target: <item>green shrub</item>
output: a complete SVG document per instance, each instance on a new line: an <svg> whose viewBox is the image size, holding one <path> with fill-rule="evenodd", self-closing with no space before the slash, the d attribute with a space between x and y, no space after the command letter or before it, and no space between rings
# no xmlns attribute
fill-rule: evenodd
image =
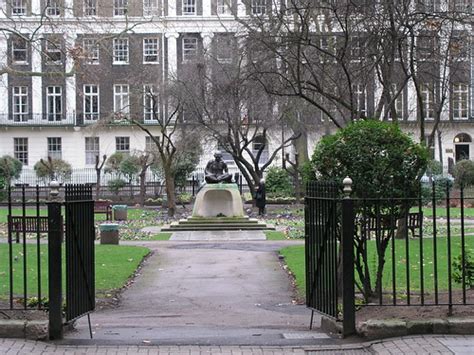
<svg viewBox="0 0 474 355"><path fill-rule="evenodd" d="M189 193L180 193L177 197L177 202L181 204L188 203L190 203L192 199L192 195Z"/></svg>
<svg viewBox="0 0 474 355"><path fill-rule="evenodd" d="M466 187L474 185L474 162L470 160L461 160L455 165L453 173L455 180L455 184L458 188L462 186Z"/></svg>
<svg viewBox="0 0 474 355"><path fill-rule="evenodd" d="M452 187L453 184L451 180L445 177L439 176L435 176L433 179L435 187L435 191L434 191L436 199L436 204L443 202L446 196L446 192L447 186ZM427 204L433 202L433 188L431 183L423 183L421 191L422 196L423 204Z"/></svg>
<svg viewBox="0 0 474 355"><path fill-rule="evenodd" d="M115 194L119 194L117 193L126 186L126 182L124 180L120 179L113 179L108 182L108 190Z"/></svg>
<svg viewBox="0 0 474 355"><path fill-rule="evenodd" d="M7 155L5 155L0 158L0 177L7 186L11 185L11 180L19 178L22 170L23 164L17 159Z"/></svg>
<svg viewBox="0 0 474 355"><path fill-rule="evenodd" d="M293 186L289 175L286 170L276 167L272 167L268 169L266 177L265 184L267 193L278 193L282 196L287 196L293 194Z"/></svg>
<svg viewBox="0 0 474 355"><path fill-rule="evenodd" d="M465 284L467 287L474 288L474 257L470 250L465 250L464 266L465 278ZM462 272L463 266L462 259L462 255L457 255L459 256L455 257L452 264L453 268L453 279L458 283L462 283Z"/></svg>
<svg viewBox="0 0 474 355"><path fill-rule="evenodd" d="M45 180L51 180L56 179L59 181L64 181L69 180L72 174L72 169L71 165L67 162L61 159L53 159L49 158L46 160L42 159L35 164L34 167L35 172L38 178Z"/></svg>

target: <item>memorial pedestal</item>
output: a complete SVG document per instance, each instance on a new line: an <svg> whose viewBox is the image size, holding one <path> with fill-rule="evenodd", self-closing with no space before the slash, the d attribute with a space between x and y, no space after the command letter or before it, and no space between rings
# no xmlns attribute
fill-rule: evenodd
<svg viewBox="0 0 474 355"><path fill-rule="evenodd" d="M242 199L237 184L232 184L220 183L218 184L208 184L201 188L196 197L192 217L244 217L244 213Z"/></svg>

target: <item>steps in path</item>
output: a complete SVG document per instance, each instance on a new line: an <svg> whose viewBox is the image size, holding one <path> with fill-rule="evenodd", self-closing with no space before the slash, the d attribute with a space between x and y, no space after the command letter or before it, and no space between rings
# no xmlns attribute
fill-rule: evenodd
<svg viewBox="0 0 474 355"><path fill-rule="evenodd" d="M160 230L164 232L185 231L205 231L234 230L275 230L274 226L265 223L257 219L246 217L237 217L233 218L229 217L215 217L211 218L191 217L174 222L164 227Z"/></svg>

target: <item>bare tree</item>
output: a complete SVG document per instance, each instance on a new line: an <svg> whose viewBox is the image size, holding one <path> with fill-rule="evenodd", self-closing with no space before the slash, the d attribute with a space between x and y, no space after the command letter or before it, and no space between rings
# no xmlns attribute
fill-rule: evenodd
<svg viewBox="0 0 474 355"><path fill-rule="evenodd" d="M252 194L262 177L265 170L274 160L284 147L290 146L292 141L298 138L299 134L294 132L281 141L279 136L275 136L275 127L279 127L285 122L285 118L289 111L289 100L285 98L280 99L267 94L259 81L251 75L252 48L245 45L238 46L232 35L228 48L223 46L219 37L215 38L214 46L205 53L202 60L186 63L183 67L176 81L183 105L183 120L199 125L205 128L208 138L217 143L219 148L224 150L231 155L247 182Z"/></svg>

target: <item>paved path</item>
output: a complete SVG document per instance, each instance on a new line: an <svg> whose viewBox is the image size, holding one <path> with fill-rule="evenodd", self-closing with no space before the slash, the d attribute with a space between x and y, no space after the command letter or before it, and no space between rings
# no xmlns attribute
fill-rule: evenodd
<svg viewBox="0 0 474 355"><path fill-rule="evenodd" d="M311 313L304 305L293 304L293 292L289 277L278 260L277 251L285 246L302 243L286 241L173 242L143 242L155 252L146 262L141 274L133 285L124 293L119 308L94 312L91 316L95 344L141 344L144 340L154 344L187 345L269 345L318 344L333 342L326 334L317 331L307 332ZM83 318L77 325L77 332L67 335L67 340L76 344L90 342L86 322Z"/></svg>
<svg viewBox="0 0 474 355"><path fill-rule="evenodd" d="M33 354L108 354L112 355L135 354L165 354L210 355L214 354L237 355L276 355L293 354L304 355L337 354L341 355L362 354L378 354L383 355L394 354L398 355L403 354L474 354L474 336L411 336L357 344L335 345L289 346L183 346L175 345L171 346L163 345L158 346L149 344L133 345L70 345L10 339L0 339L0 354L16 354L20 355Z"/></svg>

